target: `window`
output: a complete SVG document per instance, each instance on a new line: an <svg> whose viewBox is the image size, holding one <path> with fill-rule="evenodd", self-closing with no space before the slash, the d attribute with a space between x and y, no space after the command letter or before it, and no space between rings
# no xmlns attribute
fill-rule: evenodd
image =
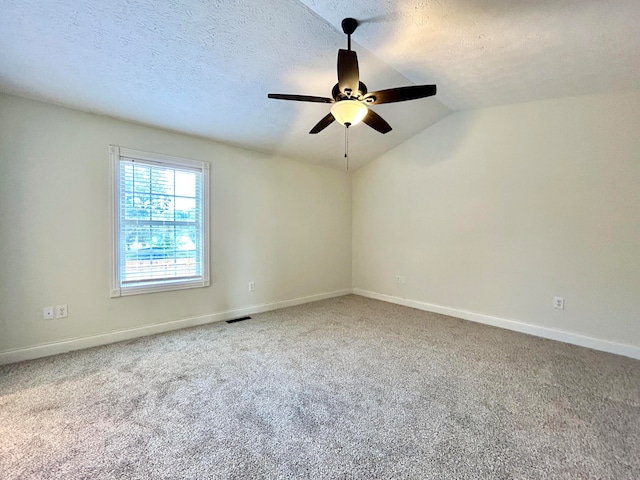
<svg viewBox="0 0 640 480"><path fill-rule="evenodd" d="M209 163L200 162L150 153L110 145L113 179L113 267L111 297L187 288L209 286L209 233L208 229Z"/></svg>

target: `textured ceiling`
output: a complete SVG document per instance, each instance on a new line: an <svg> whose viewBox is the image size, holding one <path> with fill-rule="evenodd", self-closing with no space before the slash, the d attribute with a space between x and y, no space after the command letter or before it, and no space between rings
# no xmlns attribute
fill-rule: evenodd
<svg viewBox="0 0 640 480"><path fill-rule="evenodd" d="M456 110L482 107L583 94L640 88L640 0L629 0L353 0L349 6L350 13L364 23L357 33L358 42L387 64L416 83L434 82L438 84L438 99L450 108ZM336 0L302 0L312 9L332 24L339 25L343 2Z"/></svg>
<svg viewBox="0 0 640 480"><path fill-rule="evenodd" d="M330 105L268 100L267 92L329 96L336 79L335 65L338 48L345 48L346 38L340 29L340 20L351 15L362 22L353 36L353 47L359 55L361 78L371 90L422 83L438 85L438 96L409 102L374 107L395 129L384 136L361 124L350 129L350 162L354 168L379 156L455 110L588 93L640 88L639 0L434 0L430 1L352 0L275 0L260 2L221 0L182 0L178 1L130 0L91 1L69 0L0 0L0 91L193 134L257 150L278 153L301 160L344 168L344 128L335 123L316 136L306 133L328 111Z"/></svg>

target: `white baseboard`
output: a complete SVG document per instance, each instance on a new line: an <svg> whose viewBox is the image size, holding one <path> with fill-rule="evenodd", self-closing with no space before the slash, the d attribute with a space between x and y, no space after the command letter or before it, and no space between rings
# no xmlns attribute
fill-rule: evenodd
<svg viewBox="0 0 640 480"><path fill-rule="evenodd" d="M580 346L633 358L640 359L640 347L632 345L618 343L591 337L572 332L529 324L521 322L472 312L388 295L355 288L351 291L357 295L427 311L446 315L510 330Z"/></svg>
<svg viewBox="0 0 640 480"><path fill-rule="evenodd" d="M351 293L351 289L340 290L280 301L277 301L231 310L177 320L110 332L86 337L73 338L60 341L0 352L0 365L38 358L132 339L136 338L204 324L228 320L244 316L312 302L325 299L347 295Z"/></svg>

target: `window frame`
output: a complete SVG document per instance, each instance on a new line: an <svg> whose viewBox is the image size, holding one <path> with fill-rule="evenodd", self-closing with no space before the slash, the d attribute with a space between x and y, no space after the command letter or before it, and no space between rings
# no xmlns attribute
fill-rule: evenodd
<svg viewBox="0 0 640 480"><path fill-rule="evenodd" d="M210 243L209 220L209 163L167 155L142 151L118 146L110 145L109 150L111 169L111 190L112 194L111 209L111 285L110 294L111 298L140 294L196 288L208 287L210 283L209 253ZM120 181L120 162L124 159L131 159L175 169L185 168L199 170L201 174L202 183L201 188L201 210L202 260L201 264L202 274L196 278L178 279L165 279L141 281L139 284L123 285L121 281L120 234L120 199L121 188Z"/></svg>

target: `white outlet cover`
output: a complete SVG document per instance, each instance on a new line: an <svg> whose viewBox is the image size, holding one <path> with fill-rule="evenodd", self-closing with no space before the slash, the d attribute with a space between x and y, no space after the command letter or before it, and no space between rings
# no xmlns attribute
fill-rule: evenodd
<svg viewBox="0 0 640 480"><path fill-rule="evenodd" d="M565 301L564 297L555 296L553 300L553 306L555 309L559 309L563 310L565 306Z"/></svg>
<svg viewBox="0 0 640 480"><path fill-rule="evenodd" d="M68 316L68 309L66 304L61 304L63 305L56 305L55 310L55 314L56 318L67 318Z"/></svg>
<svg viewBox="0 0 640 480"><path fill-rule="evenodd" d="M53 319L54 317L54 307L50 306L52 307L44 307L43 310L43 319Z"/></svg>

